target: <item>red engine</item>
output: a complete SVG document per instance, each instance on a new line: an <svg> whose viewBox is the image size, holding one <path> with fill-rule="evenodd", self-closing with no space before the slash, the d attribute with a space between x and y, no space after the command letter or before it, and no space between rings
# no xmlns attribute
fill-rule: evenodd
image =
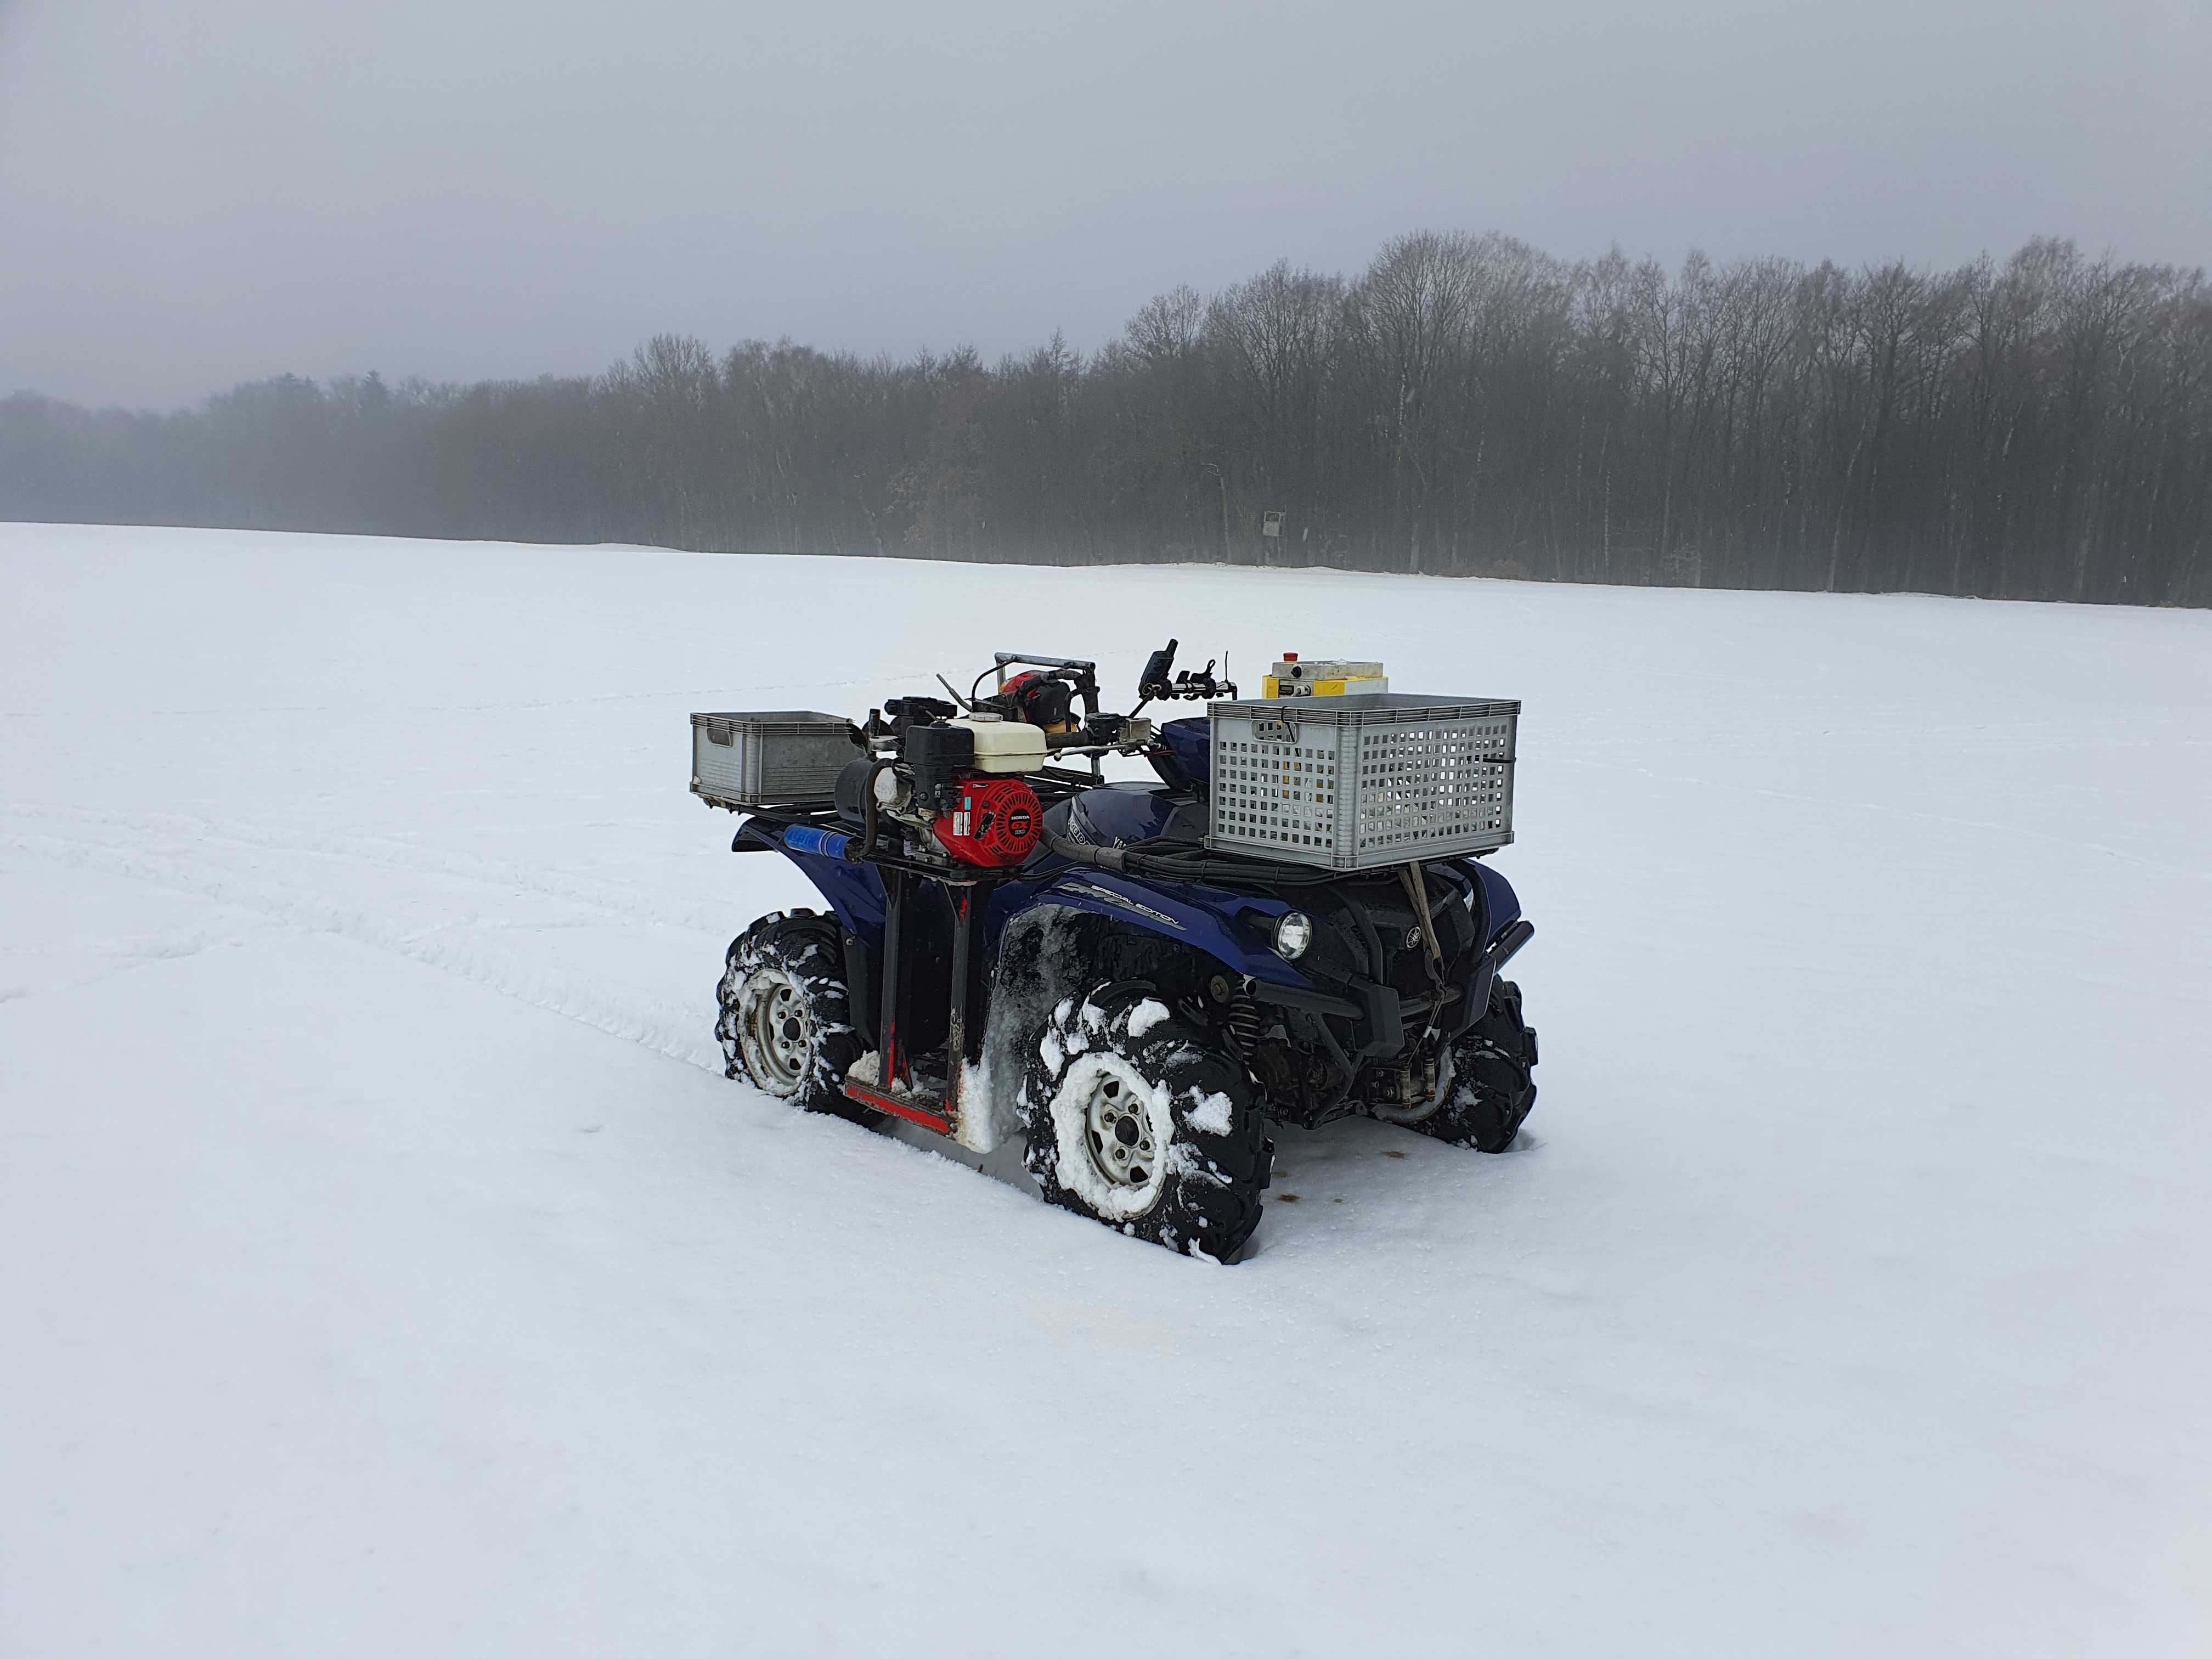
<svg viewBox="0 0 2212 1659"><path fill-rule="evenodd" d="M933 827L934 836L954 859L969 865L994 867L1015 866L1024 863L1036 845L1041 815L1040 800L1028 783L1018 777L977 777L960 780L960 804L954 811L937 817Z"/></svg>

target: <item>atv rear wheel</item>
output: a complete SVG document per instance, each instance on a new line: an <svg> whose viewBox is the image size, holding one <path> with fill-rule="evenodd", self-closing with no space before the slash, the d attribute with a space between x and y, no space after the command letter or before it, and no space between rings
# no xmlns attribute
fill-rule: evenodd
<svg viewBox="0 0 2212 1659"><path fill-rule="evenodd" d="M1103 985L1083 999L1062 1001L1036 1034L1023 1099L1028 1133L1027 1164L1049 1201L1177 1251L1226 1261L1244 1243L1258 1224L1273 1154L1249 1073L1235 1054L1212 1046L1200 1030L1173 1014L1141 982Z"/></svg>
<svg viewBox="0 0 2212 1659"><path fill-rule="evenodd" d="M762 917L731 944L720 987L717 1035L726 1055L726 1075L750 1081L763 1091L807 1109L860 1119L866 1114L842 1093L842 1079L863 1047L851 1027L839 929L834 921L804 910Z"/></svg>
<svg viewBox="0 0 2212 1659"><path fill-rule="evenodd" d="M1513 981L1496 981L1485 1016L1450 1045L1450 1072L1435 1099L1409 1111L1380 1110L1376 1115L1449 1143L1493 1154L1510 1147L1535 1101L1537 1088L1530 1075L1537 1057L1536 1034L1522 1022L1521 990Z"/></svg>

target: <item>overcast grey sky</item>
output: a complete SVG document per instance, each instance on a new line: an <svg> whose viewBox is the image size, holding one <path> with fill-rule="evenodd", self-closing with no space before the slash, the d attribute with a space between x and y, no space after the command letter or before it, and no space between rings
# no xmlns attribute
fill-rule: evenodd
<svg viewBox="0 0 2212 1659"><path fill-rule="evenodd" d="M1209 289L1285 257L1328 270L1356 270L1389 234L1419 227L1504 230L1559 254L1707 252L1949 263L2052 232L2136 259L2212 262L2212 0L1632 0L1504 7L1434 0L1121 0L1110 6L1015 0L771 5L710 0L0 0L0 389L167 406L276 371L471 378L596 370L658 330L694 332L718 347L753 335L899 354L970 341L992 356L1064 331L1078 347L1102 344L1149 295L1182 281Z"/></svg>

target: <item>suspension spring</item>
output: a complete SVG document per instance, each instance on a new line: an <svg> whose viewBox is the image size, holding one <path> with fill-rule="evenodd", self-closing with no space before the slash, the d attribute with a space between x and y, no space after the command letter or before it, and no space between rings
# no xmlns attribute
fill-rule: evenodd
<svg viewBox="0 0 2212 1659"><path fill-rule="evenodd" d="M1249 1059L1256 1048L1264 1031L1263 1018L1256 1002L1249 994L1239 992L1230 999L1224 1008L1224 1020L1231 1042L1243 1057Z"/></svg>

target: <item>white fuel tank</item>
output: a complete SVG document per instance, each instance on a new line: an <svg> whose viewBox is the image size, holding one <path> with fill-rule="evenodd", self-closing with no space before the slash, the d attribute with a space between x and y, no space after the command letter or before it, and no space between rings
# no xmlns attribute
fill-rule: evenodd
<svg viewBox="0 0 2212 1659"><path fill-rule="evenodd" d="M991 713L974 713L956 717L950 724L973 732L975 742L975 770L987 774L1021 774L1038 770L1048 763L1049 753L1043 729L1026 723L1008 721Z"/></svg>

